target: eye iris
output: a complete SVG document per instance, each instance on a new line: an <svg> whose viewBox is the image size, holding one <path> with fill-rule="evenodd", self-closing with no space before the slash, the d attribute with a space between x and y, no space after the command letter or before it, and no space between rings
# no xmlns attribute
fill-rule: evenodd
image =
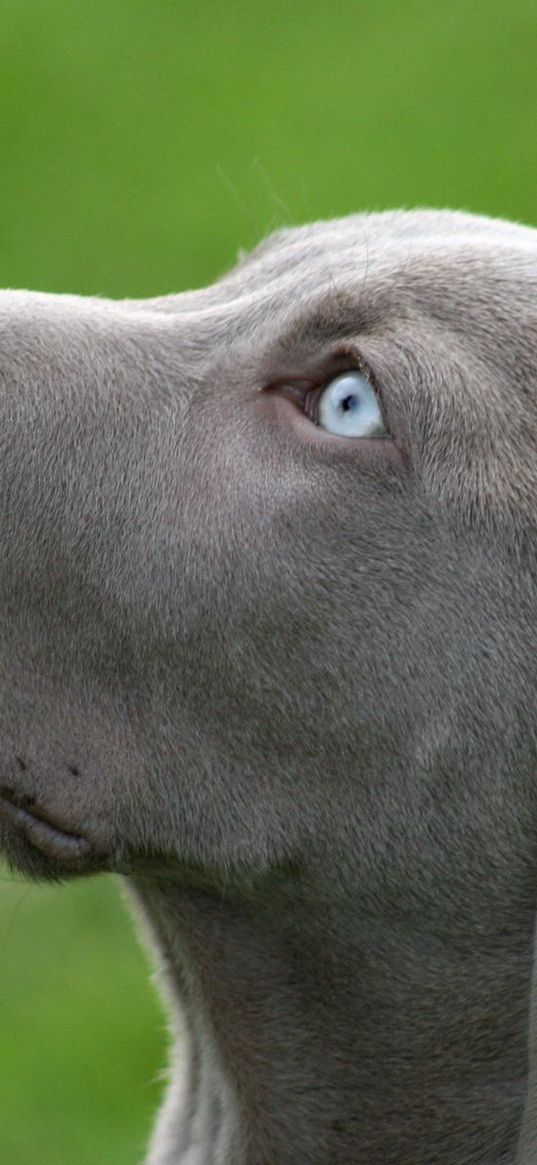
<svg viewBox="0 0 537 1165"><path fill-rule="evenodd" d="M388 436L384 423L376 391L365 375L356 370L351 370L336 377L326 385L318 398L314 419L318 425L334 435L359 438Z"/></svg>

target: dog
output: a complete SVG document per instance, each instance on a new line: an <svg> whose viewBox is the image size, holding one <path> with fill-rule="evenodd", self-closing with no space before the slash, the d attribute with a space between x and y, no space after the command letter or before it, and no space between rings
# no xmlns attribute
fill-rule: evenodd
<svg viewBox="0 0 537 1165"><path fill-rule="evenodd" d="M121 874L155 956L176 1042L169 1085L147 1158L149 1165L526 1165L537 1162L537 1004L532 1006L537 878L537 234L532 228L457 212L420 210L366 214L276 232L208 289L137 302L11 291L0 294L0 839L6 861L32 879L62 880L109 870Z"/></svg>

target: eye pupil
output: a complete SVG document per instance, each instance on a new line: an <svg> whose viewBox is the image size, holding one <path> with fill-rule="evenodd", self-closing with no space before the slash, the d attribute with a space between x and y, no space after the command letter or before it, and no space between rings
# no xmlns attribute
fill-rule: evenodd
<svg viewBox="0 0 537 1165"><path fill-rule="evenodd" d="M344 411L350 411L355 408L357 403L356 396L349 395L341 400L341 406Z"/></svg>

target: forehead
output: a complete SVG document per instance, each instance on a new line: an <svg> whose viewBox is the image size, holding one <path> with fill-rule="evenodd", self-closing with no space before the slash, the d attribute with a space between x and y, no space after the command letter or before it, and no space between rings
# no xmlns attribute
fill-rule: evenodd
<svg viewBox="0 0 537 1165"><path fill-rule="evenodd" d="M454 212L416 211L361 215L280 231L266 239L216 284L192 297L191 307L209 308L222 325L226 340L245 332L248 343L254 336L256 350L279 343L298 349L362 331L386 335L388 331L412 342L429 330L431 342L449 343L450 332L467 351L490 362L506 360L508 365L524 357L524 362L536 366L537 231L514 224ZM180 297L188 309L190 297Z"/></svg>
<svg viewBox="0 0 537 1165"><path fill-rule="evenodd" d="M161 301L162 307L182 316L210 312L215 341L222 337L226 344L237 335L255 336L256 349L265 337L269 342L280 335L298 338L304 330L313 339L315 331L324 333L324 323L339 329L362 327L425 316L468 330L473 319L473 334L478 343L480 332L495 330L498 317L516 329L518 314L526 307L533 315L537 282L537 231L505 222L452 212L414 211L361 215L279 231L264 241L211 287Z"/></svg>
<svg viewBox="0 0 537 1165"><path fill-rule="evenodd" d="M241 258L235 267L207 288L149 300L151 310L172 315L181 327L211 331L211 353L225 353L238 342L250 355L271 347L280 336L299 347L301 335L308 340L326 333L325 322L341 332L347 315L350 329L426 317L472 332L476 344L482 332L496 335L498 317L504 329L514 328L512 338L534 319L537 290L537 231L528 227L458 212L421 210L361 214L297 228L279 230Z"/></svg>
<svg viewBox="0 0 537 1165"><path fill-rule="evenodd" d="M498 220L455 212L414 211L356 215L298 228L281 230L270 236L243 259L230 277L253 285L256 281L281 277L295 272L298 278L319 277L324 272L335 278L357 275L357 264L367 265L372 274L400 270L403 263L421 264L426 268L437 268L448 262L463 261L465 255L478 253L492 262L506 254L537 257L537 232L530 228Z"/></svg>

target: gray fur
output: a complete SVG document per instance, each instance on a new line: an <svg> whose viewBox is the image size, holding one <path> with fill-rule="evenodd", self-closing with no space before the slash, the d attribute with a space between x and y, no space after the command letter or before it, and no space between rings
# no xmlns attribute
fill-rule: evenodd
<svg viewBox="0 0 537 1165"><path fill-rule="evenodd" d="M0 728L1 842L10 863L35 878L62 878L106 869L124 874L153 943L178 1037L170 1088L147 1159L154 1165L528 1165L536 1161L537 1054L530 1012L537 877L537 231L446 211L363 215L275 234L210 289L140 303L8 291L0 295ZM330 437L283 397L297 377L319 385L363 360L380 388L393 440Z"/></svg>

